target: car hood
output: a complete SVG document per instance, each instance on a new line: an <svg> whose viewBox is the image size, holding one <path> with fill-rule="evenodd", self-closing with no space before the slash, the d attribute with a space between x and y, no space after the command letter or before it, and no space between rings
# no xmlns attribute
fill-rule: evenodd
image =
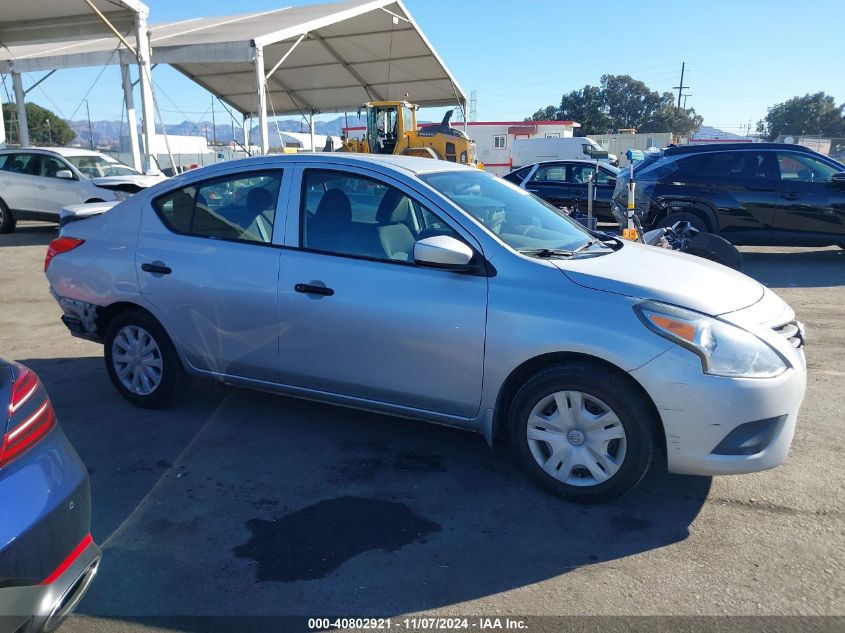
<svg viewBox="0 0 845 633"><path fill-rule="evenodd" d="M140 188L147 188L167 178L162 175L140 175L132 175L112 176L91 178L91 180L96 186L110 188L117 186L129 184L138 186Z"/></svg>
<svg viewBox="0 0 845 633"><path fill-rule="evenodd" d="M742 309L759 301L763 296L765 289L760 283L731 269L702 258L632 242L624 242L623 247L614 253L601 256L551 260L571 281L584 287L644 299L652 299L691 309L714 316Z"/></svg>

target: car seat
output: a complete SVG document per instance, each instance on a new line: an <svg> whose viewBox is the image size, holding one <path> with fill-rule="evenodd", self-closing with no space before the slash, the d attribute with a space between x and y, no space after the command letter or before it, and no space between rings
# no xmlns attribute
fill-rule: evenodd
<svg viewBox="0 0 845 633"><path fill-rule="evenodd" d="M409 198L396 189L389 188L380 202L376 215L378 226L377 230L380 243L388 258L403 261L413 261L413 251L416 240L407 224L411 209L411 202Z"/></svg>

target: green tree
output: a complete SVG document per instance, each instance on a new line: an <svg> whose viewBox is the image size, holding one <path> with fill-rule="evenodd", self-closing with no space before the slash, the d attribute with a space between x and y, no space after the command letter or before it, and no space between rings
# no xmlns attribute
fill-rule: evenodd
<svg viewBox="0 0 845 633"><path fill-rule="evenodd" d="M768 141L774 141L781 136L810 134L835 137L845 135L845 103L836 105L833 97L821 92L801 97L797 96L769 108L766 117L758 122L757 131Z"/></svg>
<svg viewBox="0 0 845 633"><path fill-rule="evenodd" d="M556 120L558 116L558 108L553 105L548 106L540 109L529 117L524 120L526 121L533 121Z"/></svg>
<svg viewBox="0 0 845 633"><path fill-rule="evenodd" d="M559 112L559 119L570 120L580 123L581 127L576 129L577 135L583 135L603 133L609 129L610 125L606 110L602 88L586 85L582 90L574 91L562 96Z"/></svg>
<svg viewBox="0 0 845 633"><path fill-rule="evenodd" d="M583 89L570 92L562 96L561 103L554 118L572 120L581 123L581 128L576 131L580 135L611 133L623 128L635 128L640 132L671 132L676 135L688 135L700 128L703 118L695 113L694 109L685 110L675 107L672 94L668 92L660 93L650 90L646 84L627 75L602 75L600 86L585 85ZM547 108L539 111L532 118L546 112Z"/></svg>
<svg viewBox="0 0 845 633"><path fill-rule="evenodd" d="M51 111L33 103L26 103L26 112L31 143L36 146L64 146L71 142L77 135L63 119ZM2 103L2 109L7 131L7 143L12 144L19 144L19 139L17 120L17 105L13 103Z"/></svg>

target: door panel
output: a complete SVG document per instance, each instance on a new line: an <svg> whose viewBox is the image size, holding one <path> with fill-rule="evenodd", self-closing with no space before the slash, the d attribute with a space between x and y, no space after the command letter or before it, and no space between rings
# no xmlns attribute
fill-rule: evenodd
<svg viewBox="0 0 845 633"><path fill-rule="evenodd" d="M33 154L21 153L9 155L4 162L3 168L0 172L0 189L3 199L11 209L19 211L35 211L37 207L35 195L35 184L37 177L33 175L37 165L37 156Z"/></svg>
<svg viewBox="0 0 845 633"><path fill-rule="evenodd" d="M473 239L446 220L444 214L389 177L365 170L345 168L336 170L298 170L306 185L292 187L292 198L305 191L300 213L290 215L279 277L279 378L285 384L454 416L473 417L478 413L482 387L487 300L487 278L428 268L413 264L413 242L428 232L453 235L478 249ZM363 207L377 209L374 223L365 221L370 215L356 212ZM310 292L308 286L327 288L320 293Z"/></svg>
<svg viewBox="0 0 845 633"><path fill-rule="evenodd" d="M823 239L825 235L832 234L845 237L845 186L830 181L830 175L837 170L811 157L792 152L777 152L778 173L780 177L777 186L778 207L775 222L775 239L789 241L791 237L811 239L815 235Z"/></svg>
<svg viewBox="0 0 845 633"><path fill-rule="evenodd" d="M160 215L152 208L144 208L136 258L137 271L141 292L165 319L165 326L191 365L199 369L235 376L274 382L278 380L278 350L277 289L281 248L271 242L275 225L280 236L284 231L286 181L279 190L275 178L281 178L281 171L252 172L206 182L167 194L156 199Z"/></svg>
<svg viewBox="0 0 845 633"><path fill-rule="evenodd" d="M36 174L34 178L35 196L35 202L36 206L33 210L56 217L63 206L85 202L85 192L79 181L70 179L59 179L54 174L61 169L70 169L55 157L40 155Z"/></svg>

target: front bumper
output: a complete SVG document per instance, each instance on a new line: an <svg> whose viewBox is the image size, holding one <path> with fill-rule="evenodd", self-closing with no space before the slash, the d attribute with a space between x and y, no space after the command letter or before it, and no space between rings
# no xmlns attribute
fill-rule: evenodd
<svg viewBox="0 0 845 633"><path fill-rule="evenodd" d="M697 355L676 346L631 373L652 397L662 420L666 436L668 469L674 473L700 475L742 474L774 468L786 459L794 433L799 409L805 393L806 373L802 351L798 349L802 361L775 378L759 379L718 377L703 374ZM736 438L746 429L754 429L755 424L734 430L753 422L765 431L746 442L745 447L752 447L751 451L743 450Z"/></svg>

